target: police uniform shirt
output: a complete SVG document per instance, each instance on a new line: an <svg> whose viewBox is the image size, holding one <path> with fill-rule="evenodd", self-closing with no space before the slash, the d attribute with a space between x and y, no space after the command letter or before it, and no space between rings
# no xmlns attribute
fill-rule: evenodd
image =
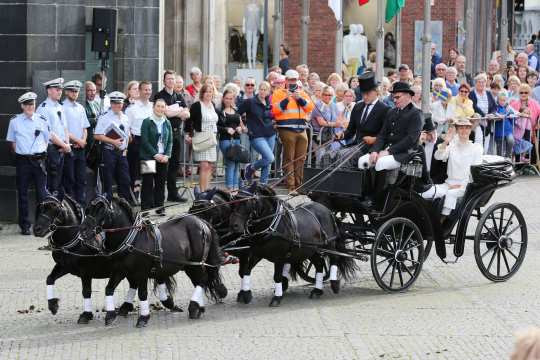
<svg viewBox="0 0 540 360"><path fill-rule="evenodd" d="M54 102L49 98L45 99L36 110L36 112L44 117L49 127L50 134L54 134L63 141L67 143L68 139L66 131L67 125L65 117L63 113L63 109L62 105L58 102Z"/></svg>
<svg viewBox="0 0 540 360"><path fill-rule="evenodd" d="M46 152L49 139L49 131L47 123L44 117L39 114L34 113L30 119L26 114L22 113L12 118L9 124L6 140L11 142L15 142L15 152L20 155L31 155Z"/></svg>
<svg viewBox="0 0 540 360"><path fill-rule="evenodd" d="M141 136L141 127L143 120L149 118L153 113L153 103L151 102L144 103L140 101L136 101L126 109L126 115L129 119L130 129L132 135Z"/></svg>
<svg viewBox="0 0 540 360"><path fill-rule="evenodd" d="M62 105L67 124L68 132L78 139L82 139L84 133L84 129L91 127L87 117L86 112L84 108L81 104L66 99Z"/></svg>
<svg viewBox="0 0 540 360"><path fill-rule="evenodd" d="M98 118L97 124L94 133L96 135L106 135L111 128L111 126L115 126L121 133L123 139L123 143L119 150L123 150L127 149L129 138L130 131L129 130L129 119L124 113L116 114L112 111L108 111Z"/></svg>

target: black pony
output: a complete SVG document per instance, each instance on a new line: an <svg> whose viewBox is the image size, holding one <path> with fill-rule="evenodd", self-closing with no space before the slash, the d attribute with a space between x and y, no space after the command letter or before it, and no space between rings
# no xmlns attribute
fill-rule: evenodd
<svg viewBox="0 0 540 360"><path fill-rule="evenodd" d="M238 295L238 301L250 302L252 297L250 286L250 276L252 268L263 258L274 263L274 275L275 291L269 306L279 306L284 292L288 285L288 274L294 275L294 270L300 268L304 260L310 259L317 269L315 287L311 292L310 297L318 297L323 294L323 275L325 256L329 257L331 287L334 293L339 293L340 283L337 272L345 279L352 277L356 269L355 261L348 257L340 257L333 254L325 255L324 250L335 251L345 251L345 243L341 237L335 220L330 210L319 203L311 202L293 207L277 197L273 189L265 185L253 184L248 191L242 191L235 197L230 218L230 227L233 232L242 236L236 245L249 245L250 249L247 259L241 259L239 272L242 279L242 288Z"/></svg>
<svg viewBox="0 0 540 360"><path fill-rule="evenodd" d="M86 244L102 251L114 259L115 269L106 287L106 325L110 324L117 318L114 309L114 292L122 278L126 277L137 286L140 303L140 315L137 322L138 327L146 326L150 317L147 296L148 296L147 283L149 278L154 278L158 283L164 281L173 294L174 274L181 270L185 271L196 288L188 308L190 318L199 318L204 311L203 291L207 290L215 301L226 296L226 289L220 280L219 267L222 263L217 234L206 222L193 215L186 215L170 219L158 225L153 223L151 219L139 213L136 218L132 217L129 205L117 208L104 197L98 197L91 202L87 209L87 215L80 228L81 237ZM98 236L102 232L106 236Z"/></svg>
<svg viewBox="0 0 540 360"><path fill-rule="evenodd" d="M48 307L52 314L56 314L59 308L59 298L55 297L54 290L55 281L69 273L81 278L83 301L83 310L78 319L78 324L87 324L93 317L93 311L91 299L92 285L92 278L109 278L112 267L110 259L100 256L92 249L81 243L79 235L79 226L84 217L84 212L81 206L69 196L65 195L63 201L51 196L47 197L43 202L38 205L36 213L36 220L33 230L35 236L42 237L48 236L53 258L56 264L46 280L47 287Z"/></svg>

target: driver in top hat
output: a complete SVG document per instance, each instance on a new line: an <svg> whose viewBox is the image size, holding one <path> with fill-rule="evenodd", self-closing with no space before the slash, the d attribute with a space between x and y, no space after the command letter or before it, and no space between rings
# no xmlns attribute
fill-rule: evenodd
<svg viewBox="0 0 540 360"><path fill-rule="evenodd" d="M380 131L384 123L384 121L390 108L377 98L379 95L377 90L378 84L375 79L375 74L372 72L367 72L359 76L359 85L362 95L363 101L357 103L352 110L349 124L343 135L344 140L354 139L355 144L363 143L369 146L375 144L377 135Z"/></svg>
<svg viewBox="0 0 540 360"><path fill-rule="evenodd" d="M370 148L370 153L360 157L358 164L360 169L374 166L376 171L389 170L399 168L401 164L409 161L411 156L412 150L418 148L418 142L424 122L421 110L417 109L412 103L412 99L414 92L408 83L400 82L396 82L393 87L392 94L396 107L388 111L383 127L377 136L374 145Z"/></svg>

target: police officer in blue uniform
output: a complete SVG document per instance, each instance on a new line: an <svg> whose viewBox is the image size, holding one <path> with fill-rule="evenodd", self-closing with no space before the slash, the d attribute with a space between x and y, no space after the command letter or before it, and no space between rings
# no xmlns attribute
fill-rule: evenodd
<svg viewBox="0 0 540 360"><path fill-rule="evenodd" d="M85 109L81 104L77 103L77 101L82 83L76 80L64 83L64 88L65 98L62 106L67 125L69 141L71 145L71 156L64 157L63 182L63 186L66 193L74 198L77 202L83 206L86 204L85 192L86 186L86 161L85 150L87 142L87 130L90 126Z"/></svg>
<svg viewBox="0 0 540 360"><path fill-rule="evenodd" d="M103 181L104 191L108 199L112 200L112 192L113 178L118 186L118 194L129 202L133 203L130 192L130 183L129 168L127 158L127 149L130 139L130 129L128 117L122 111L125 95L120 92L116 91L109 94L111 105L110 110L101 115L98 119L94 134L94 140L103 142L103 156L100 170Z"/></svg>
<svg viewBox="0 0 540 360"><path fill-rule="evenodd" d="M38 106L36 112L43 116L47 122L50 132L49 145L47 149L47 188L50 193L55 195L61 200L63 197L62 178L64 159L65 154L70 154L71 150L68 137L66 120L63 112L63 108L60 102L64 80L63 78L58 78L44 83L47 93L47 99Z"/></svg>
<svg viewBox="0 0 540 360"><path fill-rule="evenodd" d="M35 112L35 100L38 96L32 92L28 92L19 97L18 101L21 105L23 112L10 120L7 136L7 140L12 142L13 148L16 154L16 176L18 196L19 218L19 224L22 235L30 235L30 221L28 215L28 188L32 182L36 190L37 202L41 202L48 194L46 187L46 178L47 180L46 168L47 148L49 140L49 132L48 125L44 117Z"/></svg>

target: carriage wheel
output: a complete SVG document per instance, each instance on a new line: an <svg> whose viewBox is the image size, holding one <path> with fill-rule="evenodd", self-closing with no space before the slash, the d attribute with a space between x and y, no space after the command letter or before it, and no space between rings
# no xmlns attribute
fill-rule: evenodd
<svg viewBox="0 0 540 360"><path fill-rule="evenodd" d="M315 278L316 270L315 266L310 259L307 259L302 262L301 266L297 269L297 273L300 278L309 283L315 284ZM323 282L326 282L329 278L330 274L329 270L329 266L325 257L324 261L323 278Z"/></svg>
<svg viewBox="0 0 540 360"><path fill-rule="evenodd" d="M476 262L483 275L488 279L495 282L505 281L515 274L519 269L524 259L526 251L528 239L526 224L523 216L521 212L515 205L508 203L497 203L490 206L482 215L477 226L474 241L474 253Z"/></svg>
<svg viewBox="0 0 540 360"><path fill-rule="evenodd" d="M383 290L391 292L403 291L410 287L416 280L420 274L424 257L424 249L422 236L420 230L410 219L401 218L393 218L385 222L379 229L373 246L371 260L371 269L376 282Z"/></svg>

